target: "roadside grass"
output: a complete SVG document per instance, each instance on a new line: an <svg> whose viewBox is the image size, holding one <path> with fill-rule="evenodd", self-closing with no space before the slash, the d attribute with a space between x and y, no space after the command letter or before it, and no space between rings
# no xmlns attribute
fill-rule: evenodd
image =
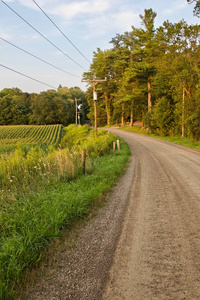
<svg viewBox="0 0 200 300"><path fill-rule="evenodd" d="M17 148L16 144L4 144L0 143L0 156L2 152L3 153L6 153L4 152L9 153L13 151Z"/></svg>
<svg viewBox="0 0 200 300"><path fill-rule="evenodd" d="M78 220L83 219L89 215L94 203L98 200L100 196L106 193L116 181L117 177L122 173L129 158L130 152L128 145L123 141L121 141L121 151L113 153L112 150L106 155L90 158L89 174L79 176L73 180L69 180L69 177L62 177L62 180L55 180L45 184L37 190L30 191L29 194L19 193L17 198L11 197L9 201L4 201L1 206L0 221L0 299L6 300L15 298L20 288L23 275L34 266L37 265L43 256L46 248L50 245L52 240L60 236L63 228L67 228L73 226ZM95 153L94 148L90 153Z"/></svg>
<svg viewBox="0 0 200 300"><path fill-rule="evenodd" d="M134 126L135 127L123 126L125 127L121 127L120 129L133 132L139 133L144 135L151 136L155 138L159 139L173 143L181 145L195 149L200 150L200 142L190 139L179 137L178 136L174 137L164 137L153 134L148 133L145 129L142 129L138 127Z"/></svg>

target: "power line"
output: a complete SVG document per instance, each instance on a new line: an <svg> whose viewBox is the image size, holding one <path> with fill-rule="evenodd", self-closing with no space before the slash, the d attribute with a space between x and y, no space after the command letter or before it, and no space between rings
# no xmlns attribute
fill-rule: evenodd
<svg viewBox="0 0 200 300"><path fill-rule="evenodd" d="M29 76L15 70L4 65L0 64L0 66L12 71L23 76L35 81L47 86L53 88L53 89L57 89L57 88L43 82Z"/></svg>
<svg viewBox="0 0 200 300"><path fill-rule="evenodd" d="M68 41L82 56L83 57L91 64L91 63L85 56L73 43L65 34L54 22L46 13L36 2L35 0L32 0L36 5L43 13L52 23L60 32Z"/></svg>
<svg viewBox="0 0 200 300"><path fill-rule="evenodd" d="M59 48L52 42L41 33L27 21L21 16L13 9L6 3L2 0L0 1L4 4L12 11L20 18L35 31L47 41L58 50L69 59L72 61L81 68L85 70L87 70L83 67L73 59L69 56L63 51Z"/></svg>
<svg viewBox="0 0 200 300"><path fill-rule="evenodd" d="M74 76L78 78L82 78L78 76L68 72L48 62L27 51L12 43L1 37L0 38L0 39L16 48L33 57L53 67L72 76Z"/></svg>

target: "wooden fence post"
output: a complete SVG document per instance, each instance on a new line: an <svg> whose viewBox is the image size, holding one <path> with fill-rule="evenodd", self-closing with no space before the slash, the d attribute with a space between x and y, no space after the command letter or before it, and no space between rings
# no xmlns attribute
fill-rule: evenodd
<svg viewBox="0 0 200 300"><path fill-rule="evenodd" d="M120 150L120 140L118 139L117 142L117 146L119 152Z"/></svg>
<svg viewBox="0 0 200 300"><path fill-rule="evenodd" d="M82 151L82 164L83 174L85 174L86 170L85 165L86 167L86 151L84 148Z"/></svg>
<svg viewBox="0 0 200 300"><path fill-rule="evenodd" d="M115 152L116 148L116 144L114 140L113 142L113 152Z"/></svg>

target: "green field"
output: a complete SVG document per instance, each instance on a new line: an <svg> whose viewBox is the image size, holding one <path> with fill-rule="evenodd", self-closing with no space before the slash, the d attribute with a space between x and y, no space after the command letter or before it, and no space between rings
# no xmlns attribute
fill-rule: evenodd
<svg viewBox="0 0 200 300"><path fill-rule="evenodd" d="M60 142L62 134L63 129L63 125L44 125L40 126L36 125L17 125L13 126L0 126L0 144L8 145L12 145L17 143L18 142L21 144L43 144L52 145L57 144Z"/></svg>

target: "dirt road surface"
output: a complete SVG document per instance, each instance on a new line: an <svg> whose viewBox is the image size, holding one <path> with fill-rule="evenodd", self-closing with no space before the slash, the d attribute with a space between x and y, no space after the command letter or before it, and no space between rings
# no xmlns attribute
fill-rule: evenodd
<svg viewBox="0 0 200 300"><path fill-rule="evenodd" d="M110 276L103 299L161 300L200 299L200 153L153 139L127 133L119 133L130 145L135 162L135 174L128 208L123 225L122 233L116 250L113 264L110 272Z"/></svg>
<svg viewBox="0 0 200 300"><path fill-rule="evenodd" d="M64 300L68 299L91 300L174 300L200 300L200 152L175 145L137 134L126 132L116 129L109 129L127 141L131 149L132 157L127 170L107 197L107 203L80 233L75 245L71 248L67 247L57 254L54 260L54 264L48 267L42 275L33 285L22 299L35 300Z"/></svg>

